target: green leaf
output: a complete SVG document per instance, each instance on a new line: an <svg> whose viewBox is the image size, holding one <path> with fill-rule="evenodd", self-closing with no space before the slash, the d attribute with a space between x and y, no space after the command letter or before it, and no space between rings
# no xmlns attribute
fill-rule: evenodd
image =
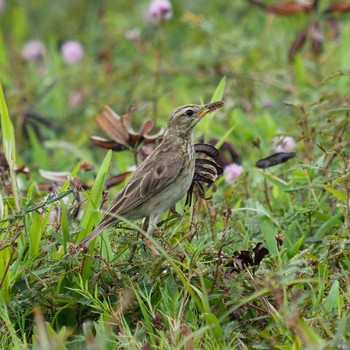
<svg viewBox="0 0 350 350"><path fill-rule="evenodd" d="M336 281L334 281L328 295L324 304L324 308L327 313L330 313L333 309L337 308L338 303L339 291L339 283L337 279Z"/></svg>
<svg viewBox="0 0 350 350"><path fill-rule="evenodd" d="M63 200L60 200L61 214L61 224L62 232L64 253L66 254L67 252L67 245L70 241L69 230L69 223L66 205Z"/></svg>
<svg viewBox="0 0 350 350"><path fill-rule="evenodd" d="M265 238L266 245L271 255L278 255L278 251L277 242L275 238L276 234L276 230L274 226L270 221L269 219L265 218L261 218L260 221L260 227L263 234Z"/></svg>
<svg viewBox="0 0 350 350"><path fill-rule="evenodd" d="M339 192L341 191L336 190L331 187L324 185L323 188L328 192L332 194L333 194L333 196L340 200L344 202L346 202L346 194L343 192Z"/></svg>
<svg viewBox="0 0 350 350"><path fill-rule="evenodd" d="M37 137L37 136L31 127L28 130L29 137L32 151L32 156L33 160L38 161L40 161L40 167L44 169L45 169L49 168L49 164L47 152L46 151L42 144Z"/></svg>
<svg viewBox="0 0 350 350"><path fill-rule="evenodd" d="M2 31L0 31L0 57L1 77L2 81L6 86L8 82L9 84L10 79L9 72L9 62L6 46L6 42L4 37Z"/></svg>
<svg viewBox="0 0 350 350"><path fill-rule="evenodd" d="M0 220L3 219L4 215L4 209L5 209L2 195L1 194L0 192Z"/></svg>
<svg viewBox="0 0 350 350"><path fill-rule="evenodd" d="M216 341L218 342L223 339L224 334L221 326L216 316L212 313L205 313L204 315L208 326L214 330L214 333L216 337Z"/></svg>
<svg viewBox="0 0 350 350"><path fill-rule="evenodd" d="M1 283L0 290L0 305L3 304L8 305L10 300L10 271L9 267L11 256L11 247L5 247L7 248L2 248L0 251L0 279Z"/></svg>
<svg viewBox="0 0 350 350"><path fill-rule="evenodd" d="M31 258L36 258L39 254L40 243L42 235L45 229L52 210L54 210L54 205L52 205L49 209L43 216L37 212L34 212L33 219L33 221L31 225L29 236L29 246L28 257Z"/></svg>
<svg viewBox="0 0 350 350"><path fill-rule="evenodd" d="M279 188L284 191L288 191L290 188L290 186L284 181L276 176L269 173L265 171L258 169L253 169L260 174L267 180L278 187Z"/></svg>
<svg viewBox="0 0 350 350"><path fill-rule="evenodd" d="M18 191L16 178L14 170L15 162L15 154L16 156L15 148L15 144L14 129L8 113L8 109L6 103L1 83L0 84L0 115L1 113L0 123L2 134L3 149L7 162L8 162L11 180L12 189L15 203L16 210L19 211L20 207L19 193Z"/></svg>
<svg viewBox="0 0 350 350"><path fill-rule="evenodd" d="M299 251L301 246L302 246L304 240L304 236L302 236L294 245L287 249L287 254L289 259L293 258Z"/></svg>
<svg viewBox="0 0 350 350"><path fill-rule="evenodd" d="M333 216L322 225L315 234L314 237L318 238L322 237L325 233L333 227L342 224L341 220L340 220L343 215L343 212L339 212Z"/></svg>
<svg viewBox="0 0 350 350"><path fill-rule="evenodd" d="M105 185L111 162L112 152L111 149L107 154L104 160L98 173L93 186L90 193L87 197L88 199L81 222L83 229L77 237L77 242L78 242L88 235L92 230L94 226L98 223L100 219L100 215L97 209L98 209L99 205ZM91 259L86 259L83 269L82 277L85 282L88 278L91 271ZM90 243L90 251L92 251L95 244L95 240Z"/></svg>
<svg viewBox="0 0 350 350"><path fill-rule="evenodd" d="M235 124L233 125L232 125L230 129L224 134L216 144L215 147L219 149L224 143L228 137L229 137L232 132L236 127L236 124Z"/></svg>
<svg viewBox="0 0 350 350"><path fill-rule="evenodd" d="M322 114L322 118L327 118L332 115L337 114L344 113L344 114L350 111L350 106L340 106L342 107L338 107L332 108L328 110Z"/></svg>
<svg viewBox="0 0 350 350"><path fill-rule="evenodd" d="M211 103L212 102L218 101L223 99L225 89L226 81L226 77L223 77L220 82L215 91L211 99Z"/></svg>

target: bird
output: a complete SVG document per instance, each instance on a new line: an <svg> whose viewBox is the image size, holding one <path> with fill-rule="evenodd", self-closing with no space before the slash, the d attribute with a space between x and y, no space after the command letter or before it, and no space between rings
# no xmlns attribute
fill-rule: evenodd
<svg viewBox="0 0 350 350"><path fill-rule="evenodd" d="M224 105L224 101L217 101L205 105L189 104L178 107L171 112L169 116L165 133L161 142L154 150L136 169L128 181L114 199L99 223L93 231L76 245L77 250L83 249L106 228L121 221L120 217L130 220L148 218L147 237L152 234L162 214L173 206L185 196L191 185L195 168L195 153L193 141L194 135L194 127L204 116L213 111L220 108ZM151 249L156 252L155 248Z"/></svg>

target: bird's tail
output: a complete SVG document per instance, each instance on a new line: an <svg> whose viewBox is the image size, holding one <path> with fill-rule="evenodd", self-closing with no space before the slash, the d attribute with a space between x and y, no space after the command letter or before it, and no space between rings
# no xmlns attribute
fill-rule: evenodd
<svg viewBox="0 0 350 350"><path fill-rule="evenodd" d="M77 243L76 247L79 251L82 247L83 248L86 246L103 231L107 226L101 223L91 232L91 233L79 242Z"/></svg>

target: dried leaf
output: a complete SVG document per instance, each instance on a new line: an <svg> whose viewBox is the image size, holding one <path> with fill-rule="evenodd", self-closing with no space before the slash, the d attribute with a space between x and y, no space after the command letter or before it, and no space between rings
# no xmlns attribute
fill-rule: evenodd
<svg viewBox="0 0 350 350"><path fill-rule="evenodd" d="M258 266L266 255L270 254L269 253L268 249L264 247L263 243L259 242L252 250L254 254L254 257L252 257L251 251L244 250L239 252L238 251L234 252L232 259L226 266L229 266L230 268L226 270L225 274L230 274L234 272L239 272L244 270L248 267L253 266Z"/></svg>
<svg viewBox="0 0 350 350"><path fill-rule="evenodd" d="M108 189L121 183L133 172L128 171L114 176L113 176L106 180L105 185L106 188Z"/></svg>
<svg viewBox="0 0 350 350"><path fill-rule="evenodd" d="M128 110L127 113L126 113L121 116L121 120L124 127L129 134L135 135L137 134L134 130L131 125L131 113L136 109L136 105L135 104L131 104L133 105L130 105Z"/></svg>
<svg viewBox="0 0 350 350"><path fill-rule="evenodd" d="M290 62L293 61L296 55L304 46L306 42L308 37L309 25L307 25L296 37L291 46L289 50L288 59Z"/></svg>
<svg viewBox="0 0 350 350"><path fill-rule="evenodd" d="M194 350L194 344L192 336L191 338L192 333L190 329L186 324L182 324L180 328L182 333L184 336L185 337L189 337L187 341L185 342L184 346L184 350Z"/></svg>
<svg viewBox="0 0 350 350"><path fill-rule="evenodd" d="M145 144L151 144L161 139L164 133L162 128L157 134L153 135L147 134L153 129L153 121L149 120L142 125L141 129L138 133L132 128L130 120L131 112L136 107L132 105L126 114L122 115L121 117L117 114L109 107L105 106L101 114L95 115L95 120L99 125L111 138L115 143L108 144L109 141L96 137L93 138L93 142L100 147L111 149L117 151L121 151L130 148L135 149L142 141Z"/></svg>
<svg viewBox="0 0 350 350"><path fill-rule="evenodd" d="M152 120L148 120L144 122L140 129L139 134L140 136L144 137L146 135L153 129L154 125L153 121Z"/></svg>
<svg viewBox="0 0 350 350"><path fill-rule="evenodd" d="M283 2L276 3L272 4L264 4L259 1L255 0L250 0L250 4L251 3L265 10L270 13L281 16L288 16L293 15L299 13L306 13L310 12L313 8L313 4L303 3L295 1Z"/></svg>
<svg viewBox="0 0 350 350"><path fill-rule="evenodd" d="M316 22L312 24L310 29L311 45L311 49L313 54L318 55L322 52L322 44L324 40L324 37L322 28L319 22Z"/></svg>
<svg viewBox="0 0 350 350"><path fill-rule="evenodd" d="M42 177L52 182L61 186L62 185L70 178L71 174L70 172L56 172L39 169L39 172ZM79 186L83 188L88 188L88 186L78 178L76 176L72 181L74 184Z"/></svg>
<svg viewBox="0 0 350 350"><path fill-rule="evenodd" d="M260 263L266 255L270 254L269 253L268 249L265 247L264 246L262 242L260 242L252 249L254 253L254 265L259 265Z"/></svg>
<svg viewBox="0 0 350 350"><path fill-rule="evenodd" d="M55 182L59 184L64 184L67 180L70 175L70 172L58 172L48 171L41 169L39 169L39 172L42 177L48 180Z"/></svg>
<svg viewBox="0 0 350 350"><path fill-rule="evenodd" d="M156 142L160 142L163 137L164 133L164 129L162 128L155 134L150 135L148 134L144 134L143 139L144 137L144 143L147 144L152 144Z"/></svg>
<svg viewBox="0 0 350 350"><path fill-rule="evenodd" d="M5 155L2 150L1 152L0 150L0 171L7 171L9 170L9 166Z"/></svg>
<svg viewBox="0 0 350 350"><path fill-rule="evenodd" d="M91 136L90 138L93 143L97 146L106 149L110 149L114 151L122 151L127 149L126 146L123 145L113 140L107 140L103 138L96 136Z"/></svg>
<svg viewBox="0 0 350 350"><path fill-rule="evenodd" d="M332 40L338 40L340 35L340 33L339 24L337 19L332 17L329 17L325 20L329 23L331 30L331 36Z"/></svg>
<svg viewBox="0 0 350 350"><path fill-rule="evenodd" d="M94 119L105 132L116 142L125 146L128 145L129 135L122 122L120 116L115 113L110 107L106 106L103 109L101 114L96 115Z"/></svg>
<svg viewBox="0 0 350 350"><path fill-rule="evenodd" d="M336 2L331 4L330 4L328 8L327 8L325 12L327 13L342 12L346 12L350 11L350 3L346 2Z"/></svg>

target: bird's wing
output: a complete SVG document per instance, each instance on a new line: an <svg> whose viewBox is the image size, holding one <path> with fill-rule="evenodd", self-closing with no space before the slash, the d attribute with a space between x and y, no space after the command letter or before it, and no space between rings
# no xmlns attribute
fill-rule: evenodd
<svg viewBox="0 0 350 350"><path fill-rule="evenodd" d="M114 213L123 216L140 205L172 183L179 173L183 165L183 159L180 153L174 152L168 152L164 153L158 153L157 157L150 157L138 168L125 186L113 201L110 206L108 212Z"/></svg>

